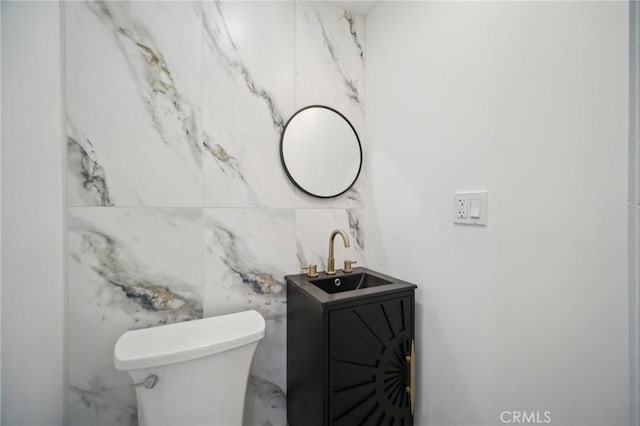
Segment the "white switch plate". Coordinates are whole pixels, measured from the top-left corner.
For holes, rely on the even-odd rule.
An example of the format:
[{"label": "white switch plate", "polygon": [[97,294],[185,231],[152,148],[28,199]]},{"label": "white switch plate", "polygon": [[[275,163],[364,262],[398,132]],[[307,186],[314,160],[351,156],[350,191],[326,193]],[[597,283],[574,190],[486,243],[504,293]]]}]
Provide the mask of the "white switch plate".
[{"label": "white switch plate", "polygon": [[[488,200],[488,191],[458,191],[454,193],[454,199],[453,222],[457,224],[478,225],[483,226],[487,226]],[[479,202],[479,217],[471,217],[476,215],[477,212],[473,211],[472,206],[477,206]]]}]

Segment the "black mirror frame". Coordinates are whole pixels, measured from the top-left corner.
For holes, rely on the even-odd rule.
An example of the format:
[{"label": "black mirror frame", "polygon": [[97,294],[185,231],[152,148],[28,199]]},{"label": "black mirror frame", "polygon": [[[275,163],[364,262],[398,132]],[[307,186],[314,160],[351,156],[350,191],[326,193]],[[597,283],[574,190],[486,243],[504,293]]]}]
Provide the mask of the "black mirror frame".
[{"label": "black mirror frame", "polygon": [[[335,109],[325,105],[316,104],[312,105],[309,105],[298,110],[288,119],[282,130],[280,138],[280,157],[282,166],[289,180],[301,191],[306,194],[314,197],[326,199],[338,197],[351,189],[359,177],[362,169],[363,159],[363,154],[362,145],[358,134],[356,130],[349,120],[341,113]],[[336,194],[327,196],[314,194],[301,187],[291,175],[285,163],[283,149],[284,136],[287,128],[291,122],[297,115],[306,110],[313,108],[323,108],[331,111],[342,117],[352,130],[356,138],[358,145],[360,155],[358,171],[353,181],[342,191]]]}]

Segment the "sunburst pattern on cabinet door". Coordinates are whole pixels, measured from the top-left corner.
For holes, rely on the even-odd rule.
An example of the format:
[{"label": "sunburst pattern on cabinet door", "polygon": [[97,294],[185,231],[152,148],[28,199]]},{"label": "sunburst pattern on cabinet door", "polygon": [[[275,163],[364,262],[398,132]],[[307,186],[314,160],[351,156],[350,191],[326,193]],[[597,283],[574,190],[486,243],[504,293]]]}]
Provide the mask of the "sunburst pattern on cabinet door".
[{"label": "sunburst pattern on cabinet door", "polygon": [[329,359],[329,424],[336,426],[377,425],[394,426],[408,426],[412,424],[409,396],[405,389],[408,384],[409,366],[404,358],[410,353],[412,334],[412,306],[410,296],[330,312],[329,320],[330,336]]}]

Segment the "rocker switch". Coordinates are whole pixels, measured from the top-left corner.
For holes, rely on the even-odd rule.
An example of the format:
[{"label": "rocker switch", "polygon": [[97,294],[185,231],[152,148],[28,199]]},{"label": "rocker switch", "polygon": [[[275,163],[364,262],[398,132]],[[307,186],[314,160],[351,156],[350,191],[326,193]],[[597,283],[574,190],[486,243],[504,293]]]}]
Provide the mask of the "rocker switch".
[{"label": "rocker switch", "polygon": [[479,219],[480,217],[481,207],[480,209],[481,204],[481,200],[479,199],[471,199],[470,212],[470,218],[472,218]]}]

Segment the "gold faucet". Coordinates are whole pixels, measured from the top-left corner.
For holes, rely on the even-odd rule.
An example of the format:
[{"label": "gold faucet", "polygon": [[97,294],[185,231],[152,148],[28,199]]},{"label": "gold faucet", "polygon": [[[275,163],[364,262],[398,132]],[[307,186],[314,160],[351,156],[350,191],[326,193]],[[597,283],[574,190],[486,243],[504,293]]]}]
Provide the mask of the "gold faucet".
[{"label": "gold faucet", "polygon": [[335,269],[334,246],[335,237],[339,234],[342,238],[345,248],[350,247],[349,239],[346,233],[342,230],[336,228],[331,234],[329,238],[329,253],[327,263],[327,269],[326,274],[330,275],[334,275],[336,273]]}]

